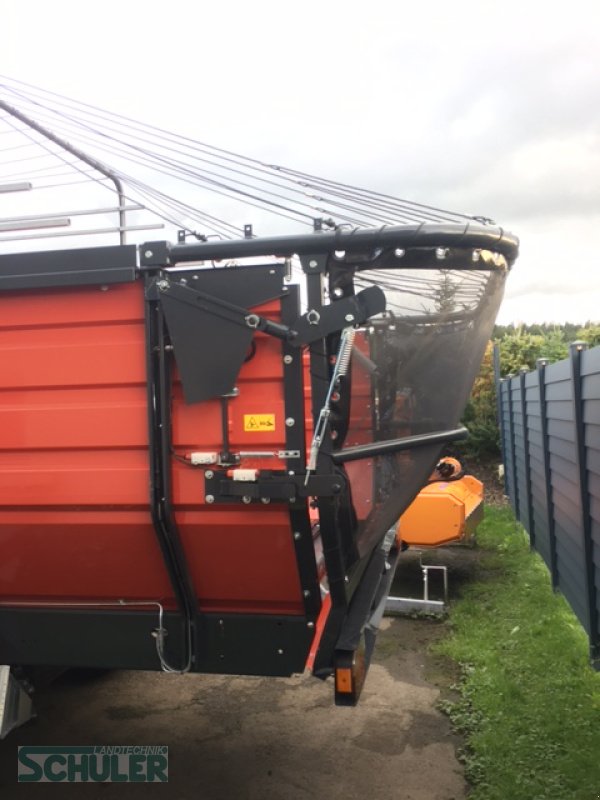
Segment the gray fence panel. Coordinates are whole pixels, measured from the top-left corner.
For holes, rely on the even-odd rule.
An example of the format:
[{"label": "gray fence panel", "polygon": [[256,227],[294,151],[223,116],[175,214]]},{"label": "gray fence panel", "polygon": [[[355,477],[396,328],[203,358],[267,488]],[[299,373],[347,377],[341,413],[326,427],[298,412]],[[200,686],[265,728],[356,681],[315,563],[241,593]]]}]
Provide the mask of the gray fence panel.
[{"label": "gray fence panel", "polygon": [[590,350],[585,350],[582,354],[581,374],[584,376],[590,375],[594,373],[600,373],[600,347],[596,347]]},{"label": "gray fence panel", "polygon": [[572,421],[568,422],[559,421],[554,419],[548,419],[548,432],[551,437],[562,439],[567,442],[573,443],[574,433]]},{"label": "gray fence panel", "polygon": [[[589,425],[600,426],[600,399],[588,399],[584,401],[583,413],[584,415],[584,422]],[[591,444],[586,442],[587,446],[591,446]]]},{"label": "gray fence panel", "polygon": [[548,384],[546,390],[546,400],[549,402],[555,402],[566,401],[571,402],[572,398],[572,390],[570,381],[561,381],[554,383]]},{"label": "gray fence panel", "polygon": [[569,359],[565,359],[565,360],[549,365],[546,368],[545,376],[546,380],[546,385],[548,386],[559,381],[570,380],[571,374]]},{"label": "gray fence panel", "polygon": [[562,591],[590,638],[590,652],[595,665],[600,669],[600,347],[589,350],[579,344],[571,346],[571,357],[551,365],[541,361],[535,371],[498,382],[498,405],[506,478],[505,485],[515,514],[530,534],[531,543],[539,552],[550,570],[554,586]]},{"label": "gray fence panel", "polygon": [[600,373],[591,373],[584,376],[582,384],[582,395],[584,400],[597,400],[600,396]]}]

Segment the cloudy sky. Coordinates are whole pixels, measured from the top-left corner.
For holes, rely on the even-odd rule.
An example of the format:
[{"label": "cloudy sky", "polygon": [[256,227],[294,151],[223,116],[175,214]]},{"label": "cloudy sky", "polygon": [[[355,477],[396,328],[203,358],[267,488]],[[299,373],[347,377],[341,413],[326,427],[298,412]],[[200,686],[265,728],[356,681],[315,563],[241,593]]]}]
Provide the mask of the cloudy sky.
[{"label": "cloudy sky", "polygon": [[574,320],[600,319],[600,1],[575,0],[565,3],[467,1],[420,3],[345,0],[289,2],[188,2],[184,0],[77,0],[1,0],[3,40],[0,63],[2,74],[261,159],[444,208],[488,216],[521,237],[521,256],[510,278],[500,321]]}]

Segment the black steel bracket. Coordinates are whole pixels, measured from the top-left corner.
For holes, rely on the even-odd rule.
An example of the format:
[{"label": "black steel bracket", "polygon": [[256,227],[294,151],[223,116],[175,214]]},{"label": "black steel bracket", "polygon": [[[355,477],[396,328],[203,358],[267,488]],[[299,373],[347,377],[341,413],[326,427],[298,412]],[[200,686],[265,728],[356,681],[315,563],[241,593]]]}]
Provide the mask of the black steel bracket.
[{"label": "black steel bracket", "polygon": [[253,331],[257,330],[287,342],[296,347],[304,346],[352,325],[365,323],[369,318],[386,310],[385,293],[377,286],[368,287],[355,295],[347,297],[329,305],[310,310],[290,325],[284,325],[268,319],[245,308],[218,297],[212,296],[175,280],[170,280],[168,275],[163,275],[154,280],[149,289],[148,299],[168,298],[193,307],[197,310],[218,317],[227,322]]},{"label": "black steel bracket", "polygon": [[298,498],[317,497],[333,497],[342,495],[348,483],[342,474],[311,475],[307,482],[304,474],[291,475],[285,472],[261,470],[253,481],[233,479],[225,470],[206,470],[205,475],[205,501],[209,503],[234,503],[269,502],[273,501],[292,502]]},{"label": "black steel bracket", "polygon": [[378,286],[371,286],[354,295],[339,300],[329,305],[311,309],[293,324],[295,335],[291,342],[295,346],[301,346],[315,342],[341,330],[346,327],[363,324],[372,317],[386,310],[386,301],[384,292]]}]

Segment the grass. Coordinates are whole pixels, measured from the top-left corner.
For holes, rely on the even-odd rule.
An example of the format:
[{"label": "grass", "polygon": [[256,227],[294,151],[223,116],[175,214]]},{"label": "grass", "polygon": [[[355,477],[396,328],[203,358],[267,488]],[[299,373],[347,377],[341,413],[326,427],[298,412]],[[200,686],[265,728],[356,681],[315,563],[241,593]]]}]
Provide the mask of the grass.
[{"label": "grass", "polygon": [[537,554],[530,552],[527,536],[507,508],[490,508],[478,530],[478,544],[482,552],[478,580],[468,586],[450,612],[450,636],[434,647],[460,664],[463,676],[458,686],[458,699],[443,701],[442,706],[467,742],[462,756],[471,789],[470,800],[595,800],[600,797],[600,675],[589,666],[587,638],[563,597],[552,592],[547,569]]}]

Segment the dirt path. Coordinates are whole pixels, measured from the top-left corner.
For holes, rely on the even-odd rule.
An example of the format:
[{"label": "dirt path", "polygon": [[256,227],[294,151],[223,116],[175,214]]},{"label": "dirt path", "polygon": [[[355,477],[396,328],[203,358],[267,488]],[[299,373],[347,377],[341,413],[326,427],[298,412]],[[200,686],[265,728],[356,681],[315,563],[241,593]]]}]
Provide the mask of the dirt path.
[{"label": "dirt path", "polygon": [[165,797],[175,800],[296,800],[307,798],[329,798],[389,800],[463,800],[466,786],[455,753],[456,739],[451,733],[447,719],[435,709],[440,690],[427,677],[439,672],[426,647],[443,632],[440,623],[424,620],[386,619],[360,705],[356,708],[335,708],[332,704],[332,686],[304,675],[290,680],[201,676],[172,676],[150,673],[115,672],[83,682],[67,676],[37,696],[38,719],[0,743],[0,797],[5,798],[48,796],[45,792],[64,793],[64,789],[16,784],[16,747],[20,744],[169,744],[170,786],[152,785],[83,784],[76,790],[78,798]]}]

